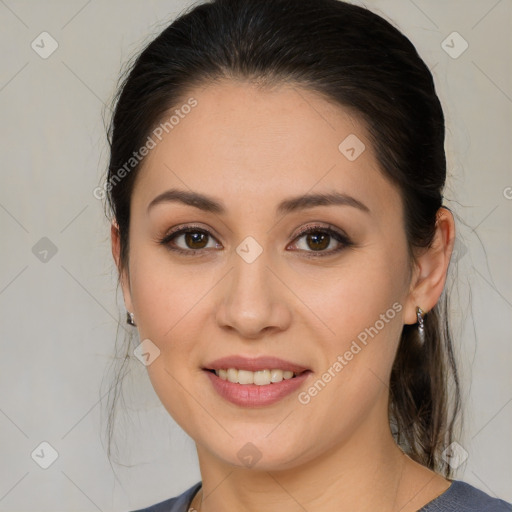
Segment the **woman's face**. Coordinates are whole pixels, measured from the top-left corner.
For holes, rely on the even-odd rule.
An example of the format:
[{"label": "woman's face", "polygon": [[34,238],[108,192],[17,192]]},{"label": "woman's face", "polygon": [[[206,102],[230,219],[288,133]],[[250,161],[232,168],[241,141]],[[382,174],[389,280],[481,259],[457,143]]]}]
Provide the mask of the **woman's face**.
[{"label": "woman's face", "polygon": [[[400,193],[379,171],[374,153],[362,124],[345,110],[304,89],[285,86],[266,90],[244,82],[227,81],[192,90],[183,103],[196,106],[179,110],[171,128],[160,130],[135,183],[131,204],[129,270],[122,288],[127,308],[134,313],[139,332],[149,356],[147,369],[156,393],[173,418],[213,457],[239,466],[256,464],[263,469],[289,468],[340,448],[347,440],[368,439],[368,435],[388,435],[387,412],[389,375],[403,324],[414,322],[407,248]],[[232,383],[208,370],[229,370],[229,379],[256,384]],[[286,368],[301,375],[284,380]],[[167,191],[175,191],[166,198],[152,202]],[[190,232],[167,236],[186,227]],[[232,356],[235,360],[215,362]]]}]

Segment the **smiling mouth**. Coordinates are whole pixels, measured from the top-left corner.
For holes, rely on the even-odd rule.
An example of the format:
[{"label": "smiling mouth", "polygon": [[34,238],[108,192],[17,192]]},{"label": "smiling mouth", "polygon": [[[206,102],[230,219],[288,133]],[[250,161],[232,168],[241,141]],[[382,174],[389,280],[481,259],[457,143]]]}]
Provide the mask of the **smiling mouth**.
[{"label": "smiling mouth", "polygon": [[265,369],[254,371],[245,370],[233,368],[229,368],[225,369],[207,369],[221,379],[232,383],[236,383],[244,385],[254,384],[260,386],[280,383],[284,380],[292,379],[301,374],[310,371],[308,370],[301,372],[293,372],[288,370],[274,369]]}]

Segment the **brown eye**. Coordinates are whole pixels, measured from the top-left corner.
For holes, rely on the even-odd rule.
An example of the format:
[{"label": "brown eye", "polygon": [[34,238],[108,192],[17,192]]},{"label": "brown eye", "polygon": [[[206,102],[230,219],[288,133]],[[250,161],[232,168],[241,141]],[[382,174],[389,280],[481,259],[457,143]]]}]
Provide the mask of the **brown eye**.
[{"label": "brown eye", "polygon": [[329,228],[317,227],[313,226],[305,229],[296,237],[295,248],[309,256],[328,256],[339,252],[345,248],[354,245],[346,235]]},{"label": "brown eye", "polygon": [[330,239],[330,235],[323,233],[317,232],[319,233],[313,233],[306,235],[306,242],[310,248],[314,251],[326,249],[329,245]]},{"label": "brown eye", "polygon": [[206,247],[208,236],[206,233],[200,232],[188,232],[183,234],[184,240],[187,247],[191,249],[202,249]]},{"label": "brown eye", "polygon": [[188,227],[189,228],[180,229],[173,232],[166,236],[160,243],[168,247],[170,250],[185,254],[193,255],[197,252],[206,252],[206,249],[214,248],[221,248],[222,246],[216,242],[215,238],[207,231],[198,228]]}]

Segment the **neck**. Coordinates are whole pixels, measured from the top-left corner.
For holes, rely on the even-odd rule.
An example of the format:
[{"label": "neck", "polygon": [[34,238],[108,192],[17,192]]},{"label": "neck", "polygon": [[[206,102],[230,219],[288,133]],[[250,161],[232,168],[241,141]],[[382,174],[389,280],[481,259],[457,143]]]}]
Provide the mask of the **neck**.
[{"label": "neck", "polygon": [[[410,460],[397,446],[388,430],[379,435],[368,421],[367,426],[361,425],[350,439],[333,447],[320,456],[287,470],[261,470],[236,467],[218,459],[198,445],[198,455],[202,478],[202,499],[201,512],[212,512],[222,510],[243,510],[247,512],[278,509],[282,512],[305,510],[357,510],[361,512],[383,510],[407,512],[413,495],[419,487],[411,484],[413,474],[422,473],[424,483],[437,475]],[[405,484],[410,492],[404,491]]]}]

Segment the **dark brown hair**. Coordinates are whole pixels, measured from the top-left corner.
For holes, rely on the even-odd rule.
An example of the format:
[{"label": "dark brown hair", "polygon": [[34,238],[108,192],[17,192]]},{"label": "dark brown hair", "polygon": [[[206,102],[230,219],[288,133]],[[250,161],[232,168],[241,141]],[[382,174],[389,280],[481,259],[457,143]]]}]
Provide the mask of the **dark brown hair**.
[{"label": "dark brown hair", "polygon": [[[428,247],[432,242],[446,177],[444,116],[431,73],[408,38],[386,20],[366,9],[337,0],[215,0],[195,7],[168,26],[140,53],[120,86],[109,131],[110,159],[105,189],[111,213],[118,223],[121,243],[121,269],[128,268],[130,200],[140,163],[132,166],[119,180],[119,173],[167,112],[180,103],[192,87],[225,78],[251,81],[264,85],[288,83],[319,93],[331,101],[356,112],[365,124],[383,174],[397,186],[403,201],[404,220],[411,262],[416,248]],[[447,295],[445,290],[440,301],[425,317],[426,339],[424,346],[419,342],[416,326],[404,326],[390,381],[390,422],[397,442],[413,459],[450,477],[450,467],[442,461],[441,452],[452,441],[455,421],[460,408],[460,391],[447,316]],[[109,452],[112,425],[109,421]]]}]

